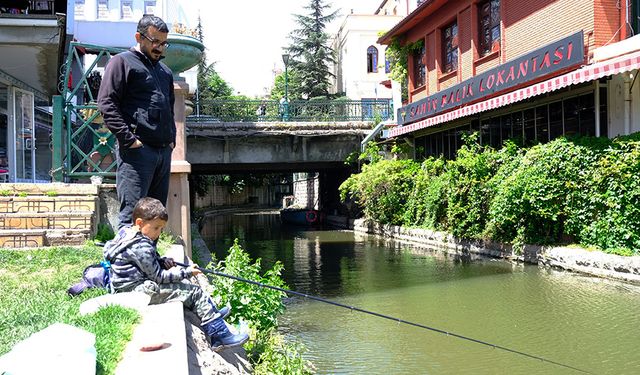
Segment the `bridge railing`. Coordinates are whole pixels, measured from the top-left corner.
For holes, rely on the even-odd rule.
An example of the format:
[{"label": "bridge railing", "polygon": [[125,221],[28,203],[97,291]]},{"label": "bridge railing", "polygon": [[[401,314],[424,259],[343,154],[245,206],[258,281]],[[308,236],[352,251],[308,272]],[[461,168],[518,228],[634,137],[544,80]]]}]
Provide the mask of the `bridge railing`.
[{"label": "bridge railing", "polygon": [[333,100],[308,100],[292,101],[288,103],[281,103],[275,100],[214,99],[213,99],[211,100],[202,100],[194,102],[194,113],[188,117],[188,122],[261,122],[284,121],[304,122],[323,121],[363,121],[386,120],[392,115],[392,105],[390,99],[380,99],[348,100],[339,99]]}]

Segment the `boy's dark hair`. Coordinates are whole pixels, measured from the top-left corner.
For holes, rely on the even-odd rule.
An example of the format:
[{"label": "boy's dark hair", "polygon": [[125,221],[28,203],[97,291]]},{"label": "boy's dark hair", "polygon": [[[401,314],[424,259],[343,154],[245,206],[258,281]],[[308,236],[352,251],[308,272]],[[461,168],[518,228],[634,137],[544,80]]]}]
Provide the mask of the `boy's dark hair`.
[{"label": "boy's dark hair", "polygon": [[169,31],[168,27],[164,21],[159,17],[155,16],[151,14],[144,14],[142,18],[139,21],[137,27],[137,32],[142,33],[147,33],[150,26],[154,27],[159,31],[164,33],[168,33]]},{"label": "boy's dark hair", "polygon": [[154,198],[149,197],[141,198],[135,206],[133,212],[133,221],[139,218],[147,221],[149,220],[160,219],[164,221],[168,221],[168,214],[166,209],[162,203],[158,200]]}]

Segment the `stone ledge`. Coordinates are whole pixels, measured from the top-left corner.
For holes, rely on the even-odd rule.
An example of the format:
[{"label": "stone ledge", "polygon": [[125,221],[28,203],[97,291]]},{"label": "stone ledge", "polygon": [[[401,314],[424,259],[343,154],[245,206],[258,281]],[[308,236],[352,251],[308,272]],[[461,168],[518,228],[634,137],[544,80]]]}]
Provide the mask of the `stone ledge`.
[{"label": "stone ledge", "polygon": [[98,195],[98,185],[76,183],[72,184],[55,182],[53,183],[38,184],[32,183],[3,183],[1,190],[16,194],[23,193],[41,195],[52,194],[56,194],[56,196],[73,195]]},{"label": "stone ledge", "polygon": [[[232,348],[224,350],[218,353],[212,351],[209,343],[205,335],[199,327],[199,320],[196,315],[184,308],[184,324],[183,328],[186,332],[186,339],[189,374],[206,375],[226,375],[247,374],[251,373],[251,367],[247,358],[246,353],[243,347]],[[184,248],[180,245],[172,245],[164,256],[171,257],[180,262],[191,264],[192,262],[184,253]],[[203,289],[207,295],[212,293],[212,287],[204,274],[200,274],[191,279]],[[203,242],[204,251],[208,251],[205,244]],[[198,235],[195,240],[203,241]]]},{"label": "stone ledge", "polygon": [[[149,305],[142,314],[142,320],[134,331],[133,337],[125,349],[123,357],[116,370],[116,375],[162,374],[173,375],[188,375],[187,351],[186,346],[186,334],[184,328],[183,305],[179,302],[173,302],[154,305]],[[162,344],[162,348],[154,351],[140,351],[142,347],[148,346]]]},{"label": "stone ledge", "polygon": [[595,276],[640,284],[640,256],[626,257],[578,248],[560,247],[546,247],[534,245],[525,245],[523,254],[515,254],[511,245],[490,241],[477,241],[459,239],[448,233],[422,229],[380,224],[364,219],[354,220],[353,228],[355,232],[374,234],[431,247],[449,253],[464,256],[474,254],[499,258],[559,268],[566,270],[583,273]]},{"label": "stone ledge", "polygon": [[191,165],[189,162],[185,161],[172,161],[171,164],[171,173],[191,173]]},{"label": "stone ledge", "polygon": [[546,266],[555,267],[588,274],[600,277],[620,280],[633,283],[640,284],[640,256],[626,257],[612,254],[608,254],[597,251],[590,251],[580,248],[555,247],[544,249],[543,253],[541,254],[539,264]]}]

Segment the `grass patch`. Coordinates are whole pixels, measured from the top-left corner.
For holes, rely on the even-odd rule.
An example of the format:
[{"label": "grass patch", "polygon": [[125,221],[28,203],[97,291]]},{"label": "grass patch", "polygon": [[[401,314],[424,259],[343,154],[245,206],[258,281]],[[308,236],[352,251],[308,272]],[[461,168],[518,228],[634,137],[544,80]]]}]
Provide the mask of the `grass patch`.
[{"label": "grass patch", "polygon": [[18,250],[0,249],[0,312],[0,326],[2,330],[0,337],[0,355],[7,353],[18,342],[56,322],[70,324],[96,334],[97,374],[113,374],[127,343],[131,338],[133,329],[139,318],[138,313],[133,310],[115,306],[109,307],[84,317],[79,315],[79,307],[82,302],[105,293],[103,289],[89,289],[79,296],[72,299],[66,292],[67,288],[81,279],[83,270],[87,265],[99,262],[102,258],[102,249],[97,247],[67,248],[45,248],[33,250]]}]

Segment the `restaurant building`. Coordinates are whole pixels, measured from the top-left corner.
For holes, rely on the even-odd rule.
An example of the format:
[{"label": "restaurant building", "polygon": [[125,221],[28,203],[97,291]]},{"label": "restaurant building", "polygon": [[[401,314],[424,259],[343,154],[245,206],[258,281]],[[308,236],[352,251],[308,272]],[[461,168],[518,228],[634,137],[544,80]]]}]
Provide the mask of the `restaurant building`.
[{"label": "restaurant building", "polygon": [[479,131],[481,144],[500,147],[506,139],[521,139],[525,144],[544,143],[563,135],[614,136],[640,131],[640,84],[636,78],[640,62],[640,36],[634,36],[638,29],[638,1],[592,0],[530,0],[526,2],[511,0],[462,0],[458,1],[426,0],[378,40],[379,44],[390,44],[396,37],[403,46],[412,46],[407,64],[408,76],[408,103],[397,110],[397,125],[388,132],[389,137],[402,138],[413,144],[416,159],[440,155],[453,159],[462,142],[462,134],[471,131]]}]

